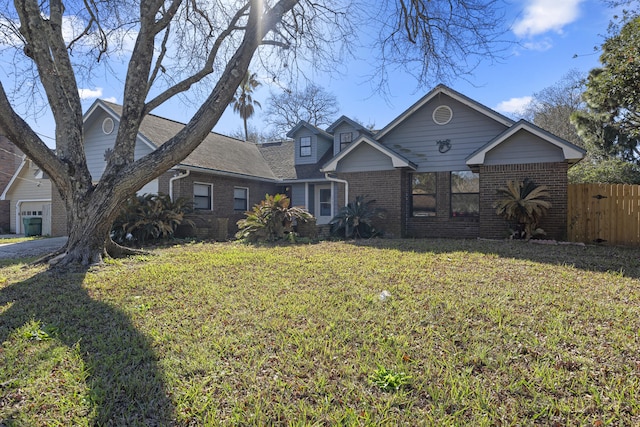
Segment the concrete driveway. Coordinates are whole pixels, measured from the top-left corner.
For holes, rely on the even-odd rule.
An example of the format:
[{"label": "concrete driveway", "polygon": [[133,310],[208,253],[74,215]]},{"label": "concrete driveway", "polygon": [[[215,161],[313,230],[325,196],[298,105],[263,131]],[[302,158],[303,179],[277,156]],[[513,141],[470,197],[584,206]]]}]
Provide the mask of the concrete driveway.
[{"label": "concrete driveway", "polygon": [[[54,251],[62,247],[67,242],[67,237],[54,237],[50,238],[44,238],[17,243],[0,244],[0,259],[41,256]],[[14,235],[13,235],[5,237],[19,237]]]}]

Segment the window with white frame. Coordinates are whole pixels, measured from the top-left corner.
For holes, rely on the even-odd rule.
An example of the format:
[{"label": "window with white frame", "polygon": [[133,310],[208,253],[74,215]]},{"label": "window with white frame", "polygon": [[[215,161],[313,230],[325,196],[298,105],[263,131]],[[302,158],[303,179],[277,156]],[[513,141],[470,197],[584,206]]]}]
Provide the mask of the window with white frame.
[{"label": "window with white frame", "polygon": [[351,132],[347,132],[345,133],[340,133],[340,151],[344,150],[352,141],[352,134]]},{"label": "window with white frame", "polygon": [[193,192],[194,210],[212,210],[213,206],[212,201],[212,185],[203,183],[193,183]]},{"label": "window with white frame", "polygon": [[479,217],[479,174],[468,171],[455,171],[451,173],[451,217]]},{"label": "window with white frame", "polygon": [[234,187],[234,211],[248,211],[248,188],[242,187]]},{"label": "window with white frame", "polygon": [[310,136],[300,137],[300,157],[307,157],[311,156],[311,138]]}]

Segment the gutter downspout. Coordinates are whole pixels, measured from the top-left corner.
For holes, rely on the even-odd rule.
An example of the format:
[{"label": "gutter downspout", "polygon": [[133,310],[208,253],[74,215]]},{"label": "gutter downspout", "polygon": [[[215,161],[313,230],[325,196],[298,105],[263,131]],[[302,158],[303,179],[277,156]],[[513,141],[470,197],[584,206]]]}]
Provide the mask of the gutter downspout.
[{"label": "gutter downspout", "polygon": [[173,192],[173,183],[178,180],[188,177],[190,174],[190,170],[185,170],[187,171],[183,173],[173,177],[169,179],[169,194],[170,200],[174,201]]},{"label": "gutter downspout", "polygon": [[349,185],[348,181],[341,179],[338,178],[329,174],[329,172],[325,172],[325,178],[329,181],[334,182],[341,183],[345,185],[345,201],[344,205],[345,207],[348,203],[349,199]]}]

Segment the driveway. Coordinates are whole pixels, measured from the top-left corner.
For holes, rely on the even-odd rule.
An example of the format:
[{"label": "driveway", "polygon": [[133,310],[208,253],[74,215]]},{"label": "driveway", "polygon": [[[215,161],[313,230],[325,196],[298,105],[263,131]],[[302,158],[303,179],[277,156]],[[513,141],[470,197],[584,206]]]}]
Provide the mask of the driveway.
[{"label": "driveway", "polygon": [[[62,247],[67,242],[67,237],[54,237],[50,238],[44,238],[17,243],[0,244],[0,259],[41,256],[54,251]],[[15,235],[11,237],[16,237]]]}]

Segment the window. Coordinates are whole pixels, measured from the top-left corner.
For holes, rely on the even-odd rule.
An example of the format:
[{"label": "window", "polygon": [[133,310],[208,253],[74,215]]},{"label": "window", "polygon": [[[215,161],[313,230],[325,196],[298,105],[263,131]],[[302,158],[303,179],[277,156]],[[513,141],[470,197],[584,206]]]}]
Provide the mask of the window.
[{"label": "window", "polygon": [[300,157],[306,157],[311,156],[311,139],[310,135],[305,137],[301,137],[300,140]]},{"label": "window", "polygon": [[346,133],[340,133],[340,151],[344,150],[352,141],[352,135],[351,131]]},{"label": "window", "polygon": [[436,173],[416,173],[412,175],[412,216],[417,217],[421,217],[436,216]]},{"label": "window", "polygon": [[319,189],[319,200],[320,216],[331,216],[331,189]]},{"label": "window", "polygon": [[248,188],[238,187],[234,187],[234,210],[239,211],[248,211]]},{"label": "window", "polygon": [[194,183],[194,209],[199,210],[212,210],[212,185],[210,184]]},{"label": "window", "polygon": [[454,217],[479,217],[479,174],[468,171],[459,171],[457,172],[451,172],[451,215]]}]

